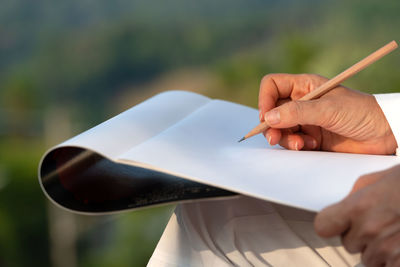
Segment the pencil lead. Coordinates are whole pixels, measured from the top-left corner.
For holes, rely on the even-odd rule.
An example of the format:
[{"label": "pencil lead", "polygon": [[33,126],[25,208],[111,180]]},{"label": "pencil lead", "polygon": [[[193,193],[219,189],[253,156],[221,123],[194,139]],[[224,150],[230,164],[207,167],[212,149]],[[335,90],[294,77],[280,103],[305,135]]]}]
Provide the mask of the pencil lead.
[{"label": "pencil lead", "polygon": [[239,143],[245,140],[245,137],[242,138],[238,141]]}]

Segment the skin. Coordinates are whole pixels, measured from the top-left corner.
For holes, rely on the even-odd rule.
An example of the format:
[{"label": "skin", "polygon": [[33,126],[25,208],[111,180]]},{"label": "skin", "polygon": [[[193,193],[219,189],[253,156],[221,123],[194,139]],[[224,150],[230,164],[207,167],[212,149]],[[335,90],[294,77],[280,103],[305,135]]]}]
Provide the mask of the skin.
[{"label": "skin", "polygon": [[[271,145],[279,144],[287,149],[298,150],[319,150],[339,152],[387,155],[394,154],[397,144],[389,125],[381,109],[373,96],[339,86],[318,99],[309,101],[295,101],[328,80],[324,77],[310,74],[293,75],[289,74],[270,74],[263,78],[260,87],[259,101],[260,121],[267,121],[271,128],[263,134]],[[341,236],[344,247],[351,253],[362,252],[362,261],[367,266],[400,266],[400,164],[394,168],[360,177],[355,184],[351,193],[340,202],[324,209],[315,218],[315,230],[322,237]]]},{"label": "skin", "polygon": [[[385,117],[374,97],[369,95],[340,86],[329,92],[318,99],[309,101],[295,101],[328,80],[322,76],[307,74],[294,75],[288,74],[270,74],[263,78],[260,86],[259,101],[260,121],[266,120],[272,128],[264,134],[271,145],[279,144],[286,148],[294,150],[319,150],[339,152],[374,154],[393,154],[397,146],[395,138]],[[275,113],[279,113],[280,122],[274,122],[268,118]]]},{"label": "skin", "polygon": [[314,224],[316,232],[323,237],[341,236],[343,246],[351,253],[362,253],[361,260],[367,266],[384,266],[389,267],[400,266],[400,194],[399,190],[400,186],[400,164],[395,167],[384,171],[366,175],[361,177],[354,186],[355,190],[347,197],[337,204],[328,207],[323,210],[316,216]]}]

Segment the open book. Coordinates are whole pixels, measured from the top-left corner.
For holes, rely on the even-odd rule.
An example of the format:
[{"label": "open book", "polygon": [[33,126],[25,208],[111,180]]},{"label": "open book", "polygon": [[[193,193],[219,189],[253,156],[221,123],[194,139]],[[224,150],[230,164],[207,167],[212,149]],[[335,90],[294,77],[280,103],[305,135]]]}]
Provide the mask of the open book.
[{"label": "open book", "polygon": [[159,94],[99,125],[49,150],[43,157],[39,167],[39,181],[46,195],[57,204],[72,211],[87,213],[104,213],[165,203],[217,197],[232,197],[237,193],[317,212],[328,205],[338,201],[347,195],[356,179],[361,175],[384,169],[400,163],[400,157],[392,156],[380,156],[308,151],[289,151],[278,146],[270,147],[261,134],[238,144],[238,139],[259,123],[257,110],[242,105],[220,100],[215,100],[193,93],[181,91],[172,91]]}]

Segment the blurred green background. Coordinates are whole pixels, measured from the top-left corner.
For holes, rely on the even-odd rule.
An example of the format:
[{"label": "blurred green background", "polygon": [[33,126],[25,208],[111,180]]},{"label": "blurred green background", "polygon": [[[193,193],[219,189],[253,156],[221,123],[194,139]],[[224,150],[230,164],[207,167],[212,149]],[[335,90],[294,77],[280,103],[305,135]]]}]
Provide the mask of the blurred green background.
[{"label": "blurred green background", "polygon": [[[175,89],[195,91],[211,97],[225,99],[256,107],[259,83],[264,74],[273,72],[314,73],[332,77],[369,53],[399,36],[400,22],[400,1],[360,0],[356,1],[336,0],[279,1],[267,0],[205,0],[201,1],[179,0],[162,1],[114,0],[76,0],[60,1],[38,0],[1,0],[0,5],[0,266],[52,266],[59,267],[144,266],[149,258],[173,209],[169,206],[124,213],[118,215],[93,217],[73,215],[54,207],[43,195],[37,181],[37,167],[41,156],[48,148],[101,122],[161,91]],[[400,91],[400,52],[396,51],[367,69],[344,84],[355,89],[376,93]]]}]

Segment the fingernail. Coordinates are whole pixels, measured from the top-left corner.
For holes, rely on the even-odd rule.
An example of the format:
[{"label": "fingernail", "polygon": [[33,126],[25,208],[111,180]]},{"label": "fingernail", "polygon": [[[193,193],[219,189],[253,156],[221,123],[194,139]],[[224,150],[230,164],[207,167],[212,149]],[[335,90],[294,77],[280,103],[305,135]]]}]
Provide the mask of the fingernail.
[{"label": "fingernail", "polygon": [[298,142],[294,141],[289,141],[288,144],[288,146],[290,149],[299,150],[298,147]]},{"label": "fingernail", "polygon": [[278,110],[274,110],[267,112],[265,115],[265,121],[270,125],[278,124],[280,121],[280,114]]},{"label": "fingernail", "polygon": [[272,136],[268,135],[268,143],[271,145]]},{"label": "fingernail", "polygon": [[315,149],[317,147],[317,143],[316,140],[312,139],[313,140],[307,140],[306,143],[308,148],[311,149]]},{"label": "fingernail", "polygon": [[298,151],[299,150],[298,147],[298,142],[295,142],[295,150]]},{"label": "fingernail", "polygon": [[259,113],[259,117],[260,123],[262,121],[263,117],[261,110]]}]

